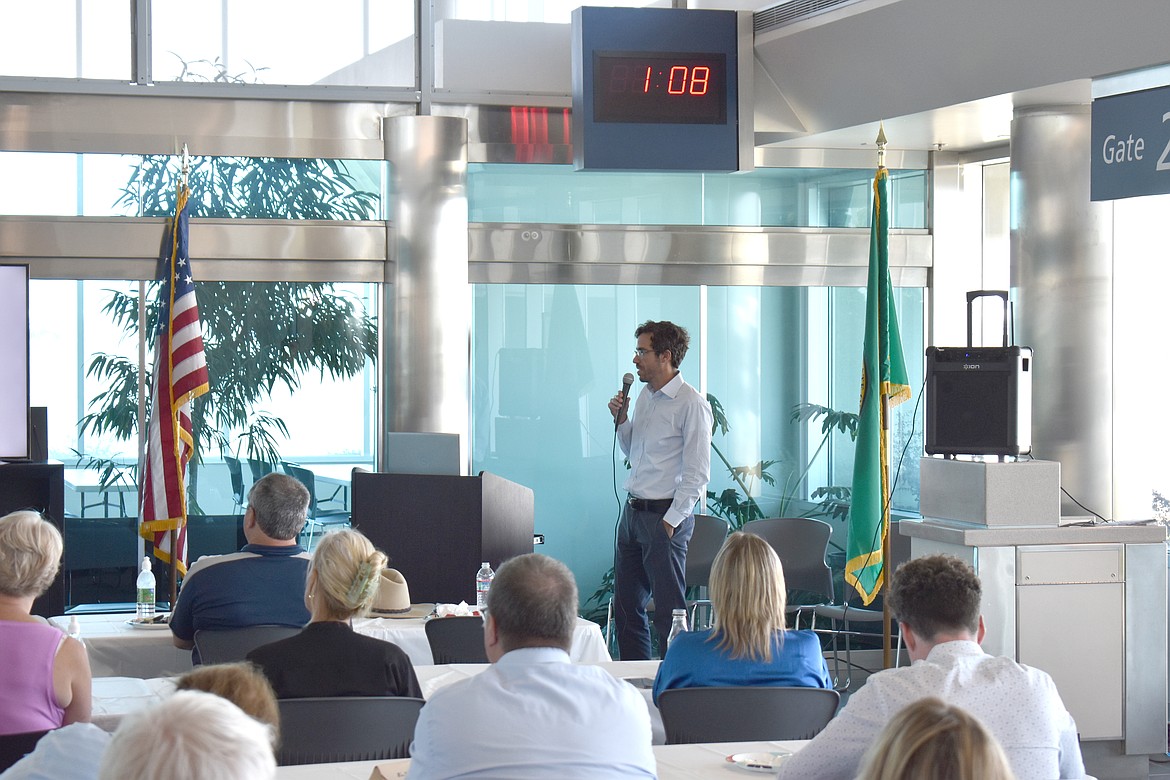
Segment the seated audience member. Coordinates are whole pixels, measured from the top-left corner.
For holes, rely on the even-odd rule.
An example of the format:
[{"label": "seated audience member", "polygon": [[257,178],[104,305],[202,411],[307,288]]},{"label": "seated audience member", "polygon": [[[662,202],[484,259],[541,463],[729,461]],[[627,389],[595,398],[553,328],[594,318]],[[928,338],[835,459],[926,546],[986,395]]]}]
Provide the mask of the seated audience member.
[{"label": "seated audience member", "polygon": [[272,746],[271,728],[248,716],[234,704],[216,695],[195,691],[180,691],[156,706],[131,713],[123,719],[102,759],[99,770],[101,780],[249,780],[265,780],[276,777],[276,763]]},{"label": "seated audience member", "polygon": [[[201,558],[192,565],[183,581],[170,621],[174,644],[181,648],[194,648],[194,632],[203,629],[226,629],[261,624],[272,624],[301,627],[310,619],[302,597],[308,565],[308,554],[298,545],[298,536],[306,521],[309,498],[308,490],[297,480],[287,475],[273,472],[256,481],[248,493],[248,507],[243,518],[243,529],[247,544],[237,553]],[[195,663],[199,662],[197,654],[193,653]]]},{"label": "seated audience member", "polygon": [[831,684],[818,637],[811,631],[786,631],[786,588],[782,564],[772,547],[756,535],[736,531],[729,537],[713,562],[709,590],[714,612],[714,626],[711,630],[689,632],[679,635],[669,647],[659,668],[653,690],[655,702],[662,691],[677,688],[733,686],[791,686],[829,688]]},{"label": "seated audience member", "polygon": [[297,635],[256,648],[246,658],[258,665],[271,682],[279,698],[346,696],[398,696],[423,697],[409,657],[396,644],[356,633],[351,626],[351,618],[366,614],[377,593],[387,558],[363,535],[354,529],[343,529],[326,534],[320,539],[313,554],[303,597],[311,613],[311,622]]},{"label": "seated audience member", "polygon": [[657,776],[651,745],[651,725],[645,701],[635,688],[596,666],[571,664],[568,654],[577,617],[578,591],[572,574],[564,564],[543,555],[527,554],[507,560],[500,568],[489,591],[484,630],[485,652],[493,664],[479,675],[438,689],[423,707],[416,728],[408,777],[417,780],[436,778],[586,779]]},{"label": "seated audience member", "polygon": [[[50,732],[37,743],[36,749],[0,776],[0,780],[97,780],[99,765],[112,736],[91,723],[77,723]],[[177,679],[176,690],[191,690],[211,693],[226,699],[240,708],[246,714],[270,727],[274,749],[279,731],[279,710],[273,690],[264,675],[251,664],[241,662],[198,667]]]},{"label": "seated audience member", "polygon": [[31,613],[34,600],[46,591],[55,578],[61,563],[63,544],[60,532],[35,511],[17,511],[0,518],[0,734],[15,734],[55,729],[63,725],[90,719],[92,690],[91,674],[87,654],[81,643]]},{"label": "seated audience member", "polygon": [[960,708],[931,697],[910,704],[891,720],[865,755],[858,780],[1015,780],[1008,761],[997,741],[976,718]]},{"label": "seated audience member", "polygon": [[910,560],[895,572],[888,596],[891,610],[897,619],[912,665],[874,673],[823,731],[781,766],[780,778],[855,778],[862,755],[892,717],[909,704],[932,695],[973,714],[999,742],[1019,780],[1084,777],[1084,770],[1074,721],[1064,706],[1051,678],[1043,671],[1019,664],[1010,658],[987,655],[978,645],[984,635],[980,581],[968,565],[951,556],[939,555]]},{"label": "seated audience member", "polygon": [[181,676],[176,683],[176,691],[200,691],[217,695],[230,701],[251,717],[271,727],[274,747],[276,748],[280,725],[280,716],[275,694],[268,680],[258,668],[248,662],[236,662],[197,667]]}]

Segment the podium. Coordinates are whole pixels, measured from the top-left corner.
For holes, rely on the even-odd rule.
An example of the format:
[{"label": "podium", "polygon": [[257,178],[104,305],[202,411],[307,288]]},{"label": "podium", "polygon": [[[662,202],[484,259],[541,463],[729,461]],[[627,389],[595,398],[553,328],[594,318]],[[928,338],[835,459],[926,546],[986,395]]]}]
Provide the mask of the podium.
[{"label": "podium", "polygon": [[509,558],[533,551],[534,492],[529,488],[485,471],[478,476],[397,474],[358,472],[352,478],[352,524],[388,556],[390,566],[401,571],[408,583],[413,603],[474,603],[475,574],[483,561],[490,561],[494,569]]},{"label": "podium", "polygon": [[[0,516],[19,510],[29,509],[38,511],[64,534],[64,467],[61,462],[12,462],[0,464]],[[62,567],[46,592],[33,603],[32,614],[47,617],[64,614],[66,606],[64,572]]]}]

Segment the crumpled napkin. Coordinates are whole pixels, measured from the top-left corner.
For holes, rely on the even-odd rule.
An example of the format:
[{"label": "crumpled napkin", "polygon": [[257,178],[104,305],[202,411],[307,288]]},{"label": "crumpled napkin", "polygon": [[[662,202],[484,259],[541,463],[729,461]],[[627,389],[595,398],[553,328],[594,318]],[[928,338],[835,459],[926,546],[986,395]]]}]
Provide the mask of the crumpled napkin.
[{"label": "crumpled napkin", "polygon": [[479,616],[480,614],[477,609],[469,605],[464,600],[457,604],[437,604],[435,608],[435,617],[468,616]]}]

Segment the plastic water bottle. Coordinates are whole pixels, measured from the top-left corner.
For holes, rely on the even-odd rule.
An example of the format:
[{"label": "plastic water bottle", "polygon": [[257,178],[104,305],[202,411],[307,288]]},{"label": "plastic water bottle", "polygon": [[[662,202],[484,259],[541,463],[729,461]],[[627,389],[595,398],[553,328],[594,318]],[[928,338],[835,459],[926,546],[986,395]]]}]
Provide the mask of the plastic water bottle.
[{"label": "plastic water bottle", "polygon": [[67,630],[67,635],[81,643],[84,647],[84,641],[82,637],[80,624],[77,616],[74,615],[70,617]]},{"label": "plastic water bottle", "polygon": [[137,597],[136,620],[141,621],[151,620],[155,617],[156,581],[152,571],[150,557],[144,557],[136,583]]},{"label": "plastic water bottle", "polygon": [[482,562],[480,570],[476,574],[476,608],[481,611],[486,608],[488,594],[495,573],[491,567],[489,561]]},{"label": "plastic water bottle", "polygon": [[680,608],[672,610],[672,623],[667,642],[667,646],[671,645],[679,634],[688,631],[687,617],[685,609]]}]

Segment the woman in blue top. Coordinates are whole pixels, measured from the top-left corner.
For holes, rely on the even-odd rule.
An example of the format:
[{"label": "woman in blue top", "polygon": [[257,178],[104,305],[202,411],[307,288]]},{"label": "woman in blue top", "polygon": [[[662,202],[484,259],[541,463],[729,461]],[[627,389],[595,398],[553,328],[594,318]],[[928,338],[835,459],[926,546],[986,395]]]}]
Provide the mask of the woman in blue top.
[{"label": "woman in blue top", "polygon": [[769,544],[758,536],[737,531],[728,538],[713,562],[709,588],[715,616],[712,630],[682,633],[671,643],[659,668],[653,689],[655,703],[662,691],[675,688],[741,686],[789,686],[831,688],[831,684],[818,637],[811,631],[786,631],[786,588],[781,561]]}]

